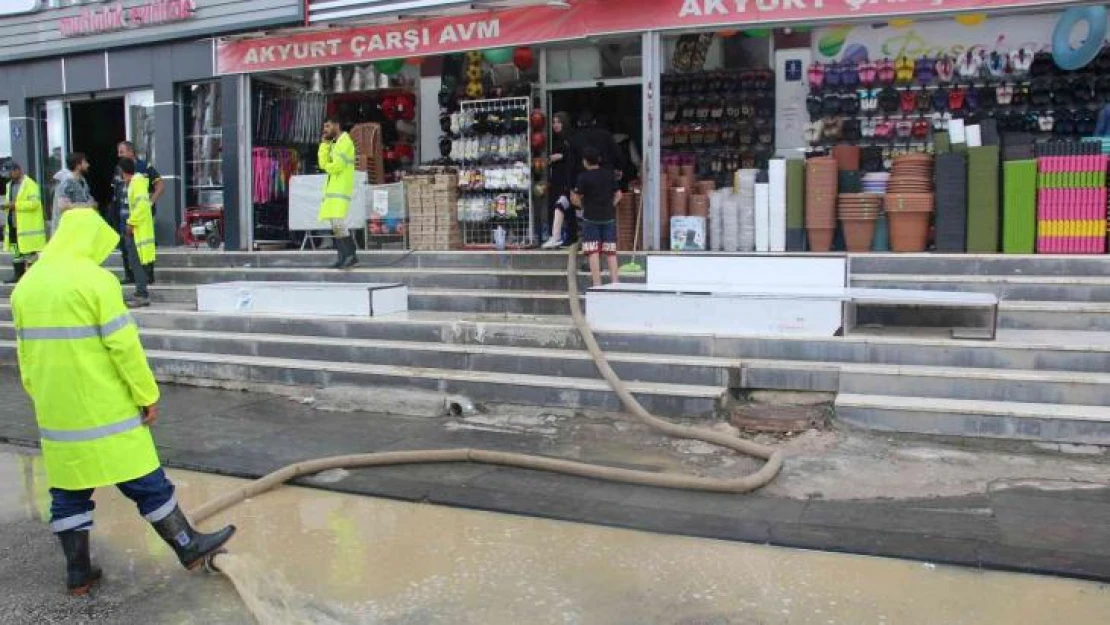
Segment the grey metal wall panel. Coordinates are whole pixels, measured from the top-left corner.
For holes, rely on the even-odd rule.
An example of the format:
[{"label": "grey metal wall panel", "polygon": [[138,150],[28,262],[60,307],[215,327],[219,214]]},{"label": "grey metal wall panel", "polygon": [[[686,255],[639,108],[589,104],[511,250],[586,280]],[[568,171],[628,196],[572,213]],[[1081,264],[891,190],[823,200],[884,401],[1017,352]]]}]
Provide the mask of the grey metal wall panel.
[{"label": "grey metal wall panel", "polygon": [[240,75],[222,77],[220,83],[222,112],[221,110],[223,152],[221,165],[223,181],[225,250],[239,250],[243,230],[250,227],[249,223],[241,223],[239,204],[241,197],[239,179],[240,156],[239,152],[240,132],[247,132],[241,125],[249,124],[249,120],[240,119],[239,110],[239,99],[247,96],[241,91]]},{"label": "grey metal wall panel", "polygon": [[11,99],[18,97],[33,97],[39,94],[62,94],[63,88],[61,61],[55,60],[34,61],[7,68],[3,68],[8,75],[9,89],[5,96]]},{"label": "grey metal wall panel", "polygon": [[64,88],[66,93],[75,93],[99,91],[107,88],[104,64],[105,58],[104,53],[91,53],[93,54],[78,55],[66,57],[63,65],[65,74]]},{"label": "grey metal wall panel", "polygon": [[[109,88],[115,90],[150,86],[154,83],[155,63],[157,58],[161,58],[163,54],[162,47],[149,47],[110,51],[108,57]],[[67,66],[69,61],[66,56]]]},{"label": "grey metal wall panel", "polygon": [[213,58],[213,43],[210,39],[200,41],[178,42],[165,46],[166,51],[163,55],[160,51],[160,59],[169,64],[175,81],[180,82],[208,79],[214,75]]},{"label": "grey metal wall panel", "polygon": [[[100,10],[106,5],[98,3],[75,7],[43,10],[34,13],[0,19],[0,62],[130,46],[161,41],[211,37],[238,31],[247,31],[269,26],[302,22],[304,9],[302,0],[193,0],[196,10],[191,18],[176,22],[81,36],[63,37],[60,30],[60,19],[80,15],[88,6]],[[147,4],[152,0],[120,0],[125,8]]]}]

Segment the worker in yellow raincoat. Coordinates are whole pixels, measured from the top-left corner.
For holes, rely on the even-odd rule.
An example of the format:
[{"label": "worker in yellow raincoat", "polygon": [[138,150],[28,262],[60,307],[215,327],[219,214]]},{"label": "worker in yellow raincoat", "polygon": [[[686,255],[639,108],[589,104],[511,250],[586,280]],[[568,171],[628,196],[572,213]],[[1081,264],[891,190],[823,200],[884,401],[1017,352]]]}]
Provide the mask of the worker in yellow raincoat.
[{"label": "worker in yellow raincoat", "polygon": [[28,266],[35,261],[37,253],[45,247],[47,239],[46,225],[39,185],[30,177],[26,175],[19,163],[8,163],[6,175],[9,181],[3,200],[3,207],[6,213],[4,232],[4,250],[12,254],[13,276],[8,284],[17,283],[24,274]]},{"label": "worker in yellow raincoat", "polygon": [[94,489],[113,485],[137,504],[139,512],[174,550],[183,566],[194,569],[229,540],[236,529],[231,525],[211,534],[196,532],[177,504],[174,487],[161,468],[149,426],[158,418],[159,390],[140,342],[138,329],[124,304],[118,279],[101,265],[118,243],[119,235],[91,208],[74,208],[62,213],[56,234],[14,290],[11,299],[22,384],[33,402],[51,496],[50,528],[59,536],[67,566],[67,586],[72,594],[86,594],[102,573],[91,564],[88,535],[93,525]]},{"label": "worker in yellow raincoat", "polygon": [[355,185],[355,169],[356,151],[354,143],[348,133],[343,132],[338,118],[330,116],[324,121],[323,138],[318,150],[318,162],[320,169],[327,174],[323,198],[318,214],[318,221],[330,223],[339,258],[332,268],[341,269],[349,268],[358,264],[355,244],[346,223],[349,206],[353,198]]},{"label": "worker in yellow raincoat", "polygon": [[150,273],[145,269],[154,263],[156,257],[155,234],[149,180],[142,174],[136,173],[136,162],[129,158],[120,158],[119,167],[123,180],[127,186],[127,201],[129,213],[127,220],[123,246],[135,279],[135,291],[133,297],[127,301],[127,307],[134,308],[149,306],[148,282]]}]

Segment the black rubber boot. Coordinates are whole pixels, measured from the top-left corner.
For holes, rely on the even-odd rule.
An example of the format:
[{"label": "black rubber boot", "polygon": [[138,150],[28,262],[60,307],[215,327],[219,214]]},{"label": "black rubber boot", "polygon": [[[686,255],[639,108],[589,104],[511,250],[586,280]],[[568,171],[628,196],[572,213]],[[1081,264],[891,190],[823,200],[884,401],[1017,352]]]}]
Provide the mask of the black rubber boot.
[{"label": "black rubber boot", "polygon": [[155,268],[154,263],[151,263],[143,266],[146,273],[148,285],[152,285],[155,284]]},{"label": "black rubber boot", "polygon": [[219,552],[223,546],[234,534],[236,530],[235,525],[230,525],[208,535],[195,530],[178,506],[164,519],[152,524],[161,538],[173,549],[182,565],[187,569],[192,570],[204,563],[205,559]]},{"label": "black rubber boot", "polygon": [[332,266],[333,269],[341,269],[345,267],[347,260],[347,250],[345,242],[349,239],[344,238],[342,239],[335,239],[334,242],[335,248],[337,252],[337,260]]},{"label": "black rubber boot", "polygon": [[352,268],[358,264],[357,249],[355,241],[353,237],[348,237],[343,239],[345,247],[346,257],[342,268]]},{"label": "black rubber boot", "polygon": [[5,282],[5,284],[16,284],[26,272],[26,262],[13,262],[13,278]]},{"label": "black rubber boot", "polygon": [[92,586],[101,578],[102,572],[100,568],[92,566],[89,550],[89,531],[65,531],[57,534],[62,546],[66,561],[67,573],[67,587],[70,595],[79,596],[87,594]]}]

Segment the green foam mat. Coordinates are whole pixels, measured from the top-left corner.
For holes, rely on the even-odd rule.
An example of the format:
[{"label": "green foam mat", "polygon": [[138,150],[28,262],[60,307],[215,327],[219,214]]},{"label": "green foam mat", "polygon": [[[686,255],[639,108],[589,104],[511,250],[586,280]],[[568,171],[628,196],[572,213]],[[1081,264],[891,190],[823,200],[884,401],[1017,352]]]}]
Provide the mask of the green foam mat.
[{"label": "green foam mat", "polygon": [[804,229],[805,183],[805,161],[800,159],[791,159],[786,161],[786,177],[787,181],[786,196],[786,229]]},{"label": "green foam mat", "polygon": [[937,155],[951,152],[951,142],[950,137],[947,131],[939,131],[934,133],[934,150]]},{"label": "green foam mat", "polygon": [[967,253],[993,253],[998,251],[1000,228],[999,190],[1000,158],[1000,146],[967,147],[968,163],[968,196]]},{"label": "green foam mat", "polygon": [[1037,160],[1020,160],[1003,162],[1003,193],[1002,238],[1003,252],[1013,254],[1031,254],[1035,252],[1037,196]]},{"label": "green foam mat", "polygon": [[862,172],[858,171],[840,171],[838,174],[838,193],[858,193],[862,192]]}]

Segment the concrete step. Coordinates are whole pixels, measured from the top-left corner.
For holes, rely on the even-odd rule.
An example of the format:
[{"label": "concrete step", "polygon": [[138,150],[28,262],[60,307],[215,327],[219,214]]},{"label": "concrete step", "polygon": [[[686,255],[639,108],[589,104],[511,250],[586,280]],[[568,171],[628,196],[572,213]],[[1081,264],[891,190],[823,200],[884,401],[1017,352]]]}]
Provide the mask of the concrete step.
[{"label": "concrete step", "polygon": [[[599,374],[590,355],[584,350],[506,347],[429,342],[335,338],[273,334],[160,330],[143,327],[142,342],[147,349],[165,352],[186,352],[242,355],[284,359],[304,359],[323,362],[354,363],[537,375],[558,378],[598,378]],[[726,387],[739,378],[739,361],[724,359],[664,355],[608,353],[610,363],[624,381],[651,382]],[[0,322],[0,340],[15,340],[14,326],[9,322]]]},{"label": "concrete step", "polygon": [[838,392],[848,394],[939,398],[1006,402],[1020,402],[1044,405],[1110,405],[1110,373],[1082,373],[1062,371],[1031,371],[976,368],[879,366],[851,364],[840,367]]},{"label": "concrete step", "polygon": [[956,291],[989,292],[997,295],[1003,300],[1070,302],[1110,302],[1110,277],[1100,276],[1020,276],[974,275],[862,274],[852,273],[851,284],[858,287],[877,288],[895,288]]},{"label": "concrete step", "polygon": [[[783,361],[794,363],[848,363],[893,366],[917,366],[1110,373],[1110,335],[1099,332],[1002,330],[997,341],[968,341],[927,334],[871,335],[860,333],[842,337],[776,337],[692,335],[678,336],[607,332],[597,334],[598,341],[607,352],[707,357],[749,361]],[[333,319],[270,315],[209,314],[163,304],[133,312],[142,328],[203,331],[209,333],[252,333],[402,341],[425,341],[491,346],[583,350],[584,344],[568,317],[555,315],[526,316],[505,314],[461,313],[420,311],[367,319]],[[0,300],[0,319],[11,320],[9,302]]]},{"label": "concrete step", "polygon": [[1006,328],[1036,330],[1061,330],[1110,332],[1110,303],[1085,302],[1015,301],[1000,302],[999,327]]},{"label": "concrete step", "polygon": [[[569,313],[568,298],[564,292],[518,291],[511,290],[467,289],[410,288],[409,293],[409,309],[415,311],[450,311],[462,313],[530,315],[564,315]],[[178,308],[185,306],[196,308],[196,287],[192,285],[171,285],[159,283],[149,288],[150,300],[156,304],[168,304]],[[0,297],[6,299],[10,297],[13,285],[0,285]],[[132,287],[124,287],[125,295],[133,292]]]},{"label": "concrete step", "polygon": [[[312,268],[171,268],[157,269],[158,283],[169,285],[190,285],[237,281],[277,281],[343,283],[361,282],[370,283],[399,283],[418,288],[513,290],[565,293],[567,286],[566,272],[562,270],[513,270],[478,268],[377,268],[361,267],[346,271]],[[591,283],[587,273],[578,273],[579,287],[584,289]]]},{"label": "concrete step", "polygon": [[[604,380],[434,368],[262,357],[248,355],[149,350],[147,356],[158,378],[163,381],[191,384],[218,382],[234,387],[249,385],[273,385],[323,387],[352,386],[366,388],[382,387],[420,389],[435,393],[463,395],[475,401],[620,411],[620,402]],[[724,409],[729,397],[726,387],[634,382],[628,384],[630,390],[647,410],[655,414],[679,418],[714,418]],[[3,340],[0,344],[1,363],[11,366],[15,364],[15,341]]]},{"label": "concrete step", "polygon": [[1010,401],[989,401],[927,397],[904,397],[841,393],[835,403],[837,418],[852,425],[880,431],[952,436],[1010,439],[1065,443],[1110,445],[1110,408],[1104,406],[1041,404]]},{"label": "concrete step", "polygon": [[[371,251],[359,250],[359,258],[365,266],[421,268],[498,268],[508,270],[565,270],[566,251],[515,251],[511,252],[479,251],[412,252],[398,251]],[[161,268],[312,268],[325,269],[335,262],[336,255],[334,250],[265,252],[230,252],[199,250],[195,251],[190,248],[159,248],[157,265]],[[108,258],[107,265],[117,267],[122,263],[117,252]]]},{"label": "concrete step", "polygon": [[850,266],[852,274],[896,274],[965,276],[970,275],[1001,276],[1083,276],[1098,277],[1110,275],[1110,255],[1005,255],[999,254],[983,255],[926,253],[922,254],[854,254],[850,256]]}]

